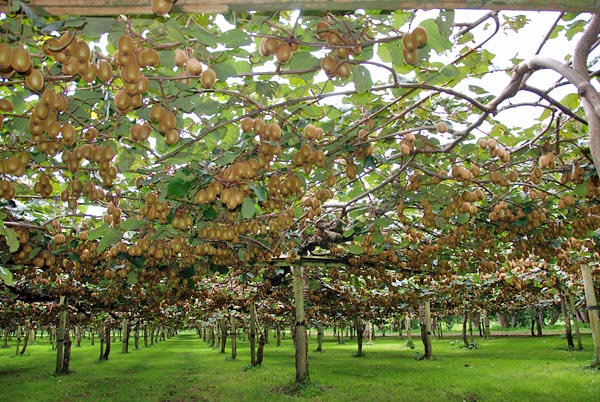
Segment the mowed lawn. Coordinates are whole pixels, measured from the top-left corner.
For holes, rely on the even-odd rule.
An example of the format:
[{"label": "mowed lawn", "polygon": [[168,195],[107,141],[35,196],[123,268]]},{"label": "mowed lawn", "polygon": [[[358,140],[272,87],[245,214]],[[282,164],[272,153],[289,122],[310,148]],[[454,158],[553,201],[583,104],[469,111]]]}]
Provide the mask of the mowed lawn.
[{"label": "mowed lawn", "polygon": [[229,343],[226,354],[220,353],[192,333],[181,333],[172,339],[122,355],[119,341],[114,343],[109,362],[98,362],[99,344],[92,346],[86,338],[81,347],[72,349],[71,376],[54,377],[55,353],[44,338],[29,347],[25,356],[15,356],[16,345],[13,340],[9,349],[0,349],[0,401],[21,402],[51,402],[102,401],[113,402],[152,401],[162,402],[181,401],[280,401],[299,400],[344,402],[355,401],[600,401],[600,371],[587,368],[593,357],[591,335],[584,335],[584,352],[565,351],[566,342],[561,336],[527,337],[501,337],[490,340],[476,339],[480,348],[473,350],[462,349],[458,338],[446,338],[433,341],[435,359],[428,361],[417,360],[424,350],[419,338],[413,338],[416,348],[412,349],[396,336],[378,337],[374,343],[364,345],[365,356],[355,358],[356,342],[347,338],[345,345],[326,337],[322,354],[314,352],[316,341],[314,333],[310,340],[310,371],[312,384],[294,394],[290,392],[294,381],[294,351],[289,333],[279,348],[273,339],[266,345],[263,367],[250,369],[248,341],[238,341],[238,359],[231,361]]}]

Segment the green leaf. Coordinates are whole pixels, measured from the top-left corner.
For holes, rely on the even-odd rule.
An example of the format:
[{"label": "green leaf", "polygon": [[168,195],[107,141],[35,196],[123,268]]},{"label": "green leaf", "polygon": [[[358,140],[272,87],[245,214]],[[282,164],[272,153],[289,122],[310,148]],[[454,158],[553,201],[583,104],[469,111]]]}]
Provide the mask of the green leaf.
[{"label": "green leaf", "polygon": [[470,217],[470,214],[468,213],[459,213],[456,219],[457,223],[461,225],[467,223]]},{"label": "green leaf", "polygon": [[370,72],[367,68],[361,65],[352,67],[352,76],[356,91],[359,93],[369,92],[372,88],[373,84]]},{"label": "green leaf", "polygon": [[584,182],[576,185],[573,191],[573,193],[579,197],[583,197],[587,196],[588,189],[587,185],[588,184]]},{"label": "green leaf", "polygon": [[0,281],[9,286],[11,286],[14,284],[13,277],[11,271],[6,268],[2,267],[0,267]]},{"label": "green leaf", "polygon": [[146,226],[146,221],[132,218],[129,218],[122,222],[120,226],[120,229],[124,231],[135,231],[140,229]]},{"label": "green leaf", "polygon": [[101,226],[88,232],[88,239],[89,241],[93,241],[98,239],[102,237],[105,232],[109,229],[109,226],[105,223],[104,222]]},{"label": "green leaf", "polygon": [[5,227],[0,230],[0,234],[4,234],[5,238],[6,238],[6,242],[9,247],[10,252],[13,253],[17,251],[20,245],[19,242],[17,234],[14,229],[5,226]]},{"label": "green leaf", "polygon": [[359,255],[363,253],[364,251],[362,247],[358,245],[354,244],[353,244],[348,247],[348,252],[352,254]]},{"label": "green leaf", "polygon": [[179,178],[175,178],[170,181],[167,187],[168,193],[176,197],[181,197],[187,194],[194,181],[187,181],[183,179]]},{"label": "green leaf", "polygon": [[452,48],[452,42],[448,38],[448,36],[442,35],[439,28],[438,23],[435,19],[428,19],[423,21],[420,25],[427,30],[428,38],[427,45],[433,49],[439,54],[443,53],[443,52]]},{"label": "green leaf", "polygon": [[256,204],[255,200],[249,197],[245,197],[243,202],[241,210],[242,218],[247,219],[254,217],[256,213]]},{"label": "green leaf", "polygon": [[263,202],[267,200],[268,198],[268,191],[267,189],[262,183],[250,181],[248,184],[249,189],[251,189],[254,193],[256,197],[259,202]]},{"label": "green leaf", "polygon": [[251,38],[245,31],[237,29],[232,29],[221,34],[218,41],[224,45],[228,48],[235,48],[248,45],[251,43]]},{"label": "green leaf", "polygon": [[102,237],[98,244],[98,252],[100,253],[104,251],[122,239],[122,231],[112,228],[108,228]]}]

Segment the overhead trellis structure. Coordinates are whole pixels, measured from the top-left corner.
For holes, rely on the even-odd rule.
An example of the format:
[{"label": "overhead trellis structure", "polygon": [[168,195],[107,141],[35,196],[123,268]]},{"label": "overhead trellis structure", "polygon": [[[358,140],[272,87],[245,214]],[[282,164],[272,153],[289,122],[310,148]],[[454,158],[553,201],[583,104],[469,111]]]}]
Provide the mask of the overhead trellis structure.
[{"label": "overhead trellis structure", "polygon": [[[388,0],[333,0],[329,1],[319,0],[212,0],[177,0],[174,5],[172,13],[221,13],[231,11],[242,11],[255,10],[259,11],[291,9],[314,10],[380,9],[479,9],[502,10],[559,11],[572,12],[600,12],[600,0],[579,0],[569,1],[547,0],[461,0],[404,1]],[[25,3],[34,12],[41,15],[105,15],[128,14],[151,14],[151,0],[127,0],[121,1],[107,0],[92,2],[85,0],[31,0]],[[18,3],[13,0],[1,0],[0,5],[0,11],[5,12],[10,9],[11,3]]]}]

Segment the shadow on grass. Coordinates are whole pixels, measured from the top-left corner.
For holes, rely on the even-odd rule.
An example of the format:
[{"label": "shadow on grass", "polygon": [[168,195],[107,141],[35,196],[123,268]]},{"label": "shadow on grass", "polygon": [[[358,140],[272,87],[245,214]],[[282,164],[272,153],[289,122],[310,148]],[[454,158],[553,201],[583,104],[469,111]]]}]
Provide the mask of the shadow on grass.
[{"label": "shadow on grass", "polygon": [[290,383],[283,386],[274,388],[272,392],[276,394],[282,394],[282,395],[299,397],[308,398],[316,397],[321,395],[325,392],[333,388],[334,387],[329,386],[325,386],[318,384],[307,382],[301,383]]}]

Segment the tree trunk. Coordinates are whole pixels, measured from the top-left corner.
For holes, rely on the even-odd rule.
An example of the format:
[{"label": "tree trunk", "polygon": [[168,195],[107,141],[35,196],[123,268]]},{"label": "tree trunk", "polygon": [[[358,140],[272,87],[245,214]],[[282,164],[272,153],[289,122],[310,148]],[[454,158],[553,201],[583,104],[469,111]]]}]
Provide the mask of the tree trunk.
[{"label": "tree trunk", "polygon": [[584,285],[585,296],[592,336],[593,341],[595,358],[592,367],[600,367],[600,320],[598,312],[598,308],[591,271],[588,265],[582,264],[581,269],[582,277]]},{"label": "tree trunk", "polygon": [[281,329],[279,325],[276,328],[276,346],[281,346]]},{"label": "tree trunk", "polygon": [[468,347],[467,330],[468,315],[466,311],[464,313],[463,311],[463,316],[462,329],[461,334],[463,342],[463,345],[465,348]]},{"label": "tree trunk", "polygon": [[8,342],[9,338],[9,334],[10,332],[8,326],[6,329],[5,327],[3,339],[3,344],[2,348],[8,348],[9,346]]},{"label": "tree trunk", "polygon": [[31,329],[30,326],[29,322],[27,321],[25,325],[25,335],[24,337],[23,346],[19,354],[21,356],[25,354],[27,347],[29,342]]},{"label": "tree trunk", "polygon": [[422,311],[421,333],[424,346],[424,354],[423,359],[432,359],[432,341],[431,320],[431,316],[430,303],[429,299],[426,299],[421,307]]},{"label": "tree trunk", "polygon": [[256,339],[257,335],[256,320],[256,308],[255,301],[251,299],[250,306],[250,323],[249,334],[251,365],[253,367],[257,365],[256,354]]},{"label": "tree trunk", "polygon": [[577,317],[577,312],[574,301],[573,295],[572,295],[569,290],[568,295],[568,300],[570,313],[573,319],[573,320],[572,324],[575,329],[575,333],[577,341],[577,349],[578,351],[582,351],[583,349],[580,331],[578,318]]},{"label": "tree trunk", "polygon": [[296,323],[294,328],[295,336],[295,349],[296,383],[310,383],[308,357],[308,346],[307,331],[305,319],[303,270],[301,266],[295,266],[293,269],[293,286],[294,292],[295,314]]},{"label": "tree trunk", "polygon": [[487,311],[486,311],[483,317],[484,335],[484,339],[491,339],[490,322],[489,315],[488,317]]},{"label": "tree trunk", "polygon": [[220,322],[221,338],[221,342],[220,353],[225,353],[227,337],[228,327],[225,317]]},{"label": "tree trunk", "polygon": [[76,343],[76,347],[81,347],[81,337],[82,339],[81,329],[80,325],[75,325],[77,326],[74,326],[75,331]]},{"label": "tree trunk", "polygon": [[542,332],[542,328],[544,325],[544,309],[540,308],[537,312],[536,328],[537,336],[541,337],[543,335]]},{"label": "tree trunk", "polygon": [[357,342],[357,356],[363,356],[363,350],[362,352],[363,344],[364,332],[365,324],[357,317],[355,321],[355,325]]},{"label": "tree trunk", "polygon": [[317,340],[318,346],[317,344],[316,352],[322,352],[323,335],[323,328],[322,326],[318,324],[317,327]]},{"label": "tree trunk", "polygon": [[532,308],[530,314],[530,332],[532,337],[536,336],[535,335],[535,330],[534,332],[536,321],[537,321],[536,318],[535,310],[536,309]]},{"label": "tree trunk", "polygon": [[259,337],[257,352],[256,363],[258,365],[262,365],[262,363],[264,355],[264,347],[266,343],[266,338],[264,334],[265,333],[261,333]]},{"label": "tree trunk", "polygon": [[122,325],[121,333],[122,353],[128,353],[129,339],[129,323],[127,318],[123,318]]},{"label": "tree trunk", "polygon": [[65,333],[67,313],[67,308],[65,298],[64,296],[60,296],[59,305],[60,305],[59,320],[57,334],[57,340],[56,345],[57,356],[55,374],[60,376],[63,372],[64,356],[65,349],[64,347],[65,341]]},{"label": "tree trunk", "polygon": [[135,326],[134,335],[134,344],[135,350],[139,350],[140,347],[139,346],[140,333],[139,328],[139,321],[138,321]]},{"label": "tree trunk", "polygon": [[71,350],[72,343],[70,337],[70,322],[68,314],[66,317],[64,336],[64,350],[62,370],[62,374],[69,374]]},{"label": "tree trunk", "polygon": [[148,327],[147,322],[144,322],[143,331],[143,337],[144,347],[148,347]]},{"label": "tree trunk", "polygon": [[22,337],[22,329],[20,325],[18,325],[16,334],[17,336],[17,341],[16,345],[15,356],[17,356],[19,355],[21,339]]},{"label": "tree trunk", "polygon": [[231,342],[231,360],[235,360],[237,356],[237,336],[236,319],[234,314],[231,314],[230,319]]},{"label": "tree trunk", "polygon": [[105,347],[104,354],[101,360],[108,360],[111,350],[111,327],[109,323],[106,323],[105,326],[104,339],[105,337]]},{"label": "tree trunk", "polygon": [[407,340],[407,345],[409,345],[412,343],[412,339],[411,326],[412,326],[410,316],[409,314],[406,314],[405,319],[404,318],[406,332]]},{"label": "tree trunk", "polygon": [[510,324],[509,325],[508,314],[505,312],[499,312],[498,314],[497,312],[497,317],[499,325],[503,328],[509,328]]},{"label": "tree trunk", "polygon": [[104,356],[105,338],[104,327],[101,325],[99,329],[100,347],[100,351],[99,360],[104,360]]},{"label": "tree trunk", "polygon": [[570,351],[574,350],[574,345],[572,333],[571,322],[570,318],[563,293],[559,288],[559,293],[561,305],[561,308],[565,323],[565,335],[566,337],[568,350]]},{"label": "tree trunk", "polygon": [[469,309],[468,314],[468,323],[469,339],[469,343],[471,346],[474,342],[473,329],[473,315],[471,311]]}]

